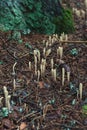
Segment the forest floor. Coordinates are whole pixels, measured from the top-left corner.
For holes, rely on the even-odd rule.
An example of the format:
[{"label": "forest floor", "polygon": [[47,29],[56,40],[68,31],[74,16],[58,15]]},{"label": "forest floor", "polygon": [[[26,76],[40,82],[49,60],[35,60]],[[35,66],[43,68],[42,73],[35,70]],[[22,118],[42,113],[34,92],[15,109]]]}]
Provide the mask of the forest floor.
[{"label": "forest floor", "polygon": [[[26,35],[28,36],[22,36],[22,43],[17,43],[19,42],[12,40],[7,42],[8,33],[4,34],[0,32],[1,39],[0,40],[0,130],[58,130],[87,130],[87,43],[60,43],[58,39],[50,45],[48,45],[43,40],[47,41],[49,38],[49,36],[36,34]],[[83,27],[85,22],[84,18],[79,18],[74,13],[75,29],[76,30],[73,34],[69,34],[68,37],[69,41],[83,41],[84,28]],[[72,8],[74,7],[79,9],[84,8],[83,0],[73,0],[70,4]],[[45,72],[40,74],[39,77],[40,68],[43,63],[42,59],[46,59],[46,64]],[[34,60],[34,53],[33,53],[35,49],[38,49],[40,53],[40,59]],[[57,55],[57,50],[60,46],[63,47],[63,55],[60,61],[59,53]],[[51,58],[54,62],[53,69],[56,69],[56,78],[55,80],[53,75],[52,77],[52,70]],[[62,68],[66,69],[65,70],[65,76],[64,85],[62,82]],[[67,73],[70,72],[70,81],[67,80]],[[6,91],[7,93],[7,106],[6,108]],[[44,48],[46,48],[46,55],[44,52]],[[38,73],[34,70],[36,66]],[[81,92],[81,82],[83,86]],[[48,54],[48,50],[52,51]],[[8,106],[11,109],[7,109]],[[35,66],[35,61],[37,62]],[[10,99],[10,104],[8,103]],[[56,36],[51,36],[54,37]],[[31,67],[30,65],[31,62]]]}]

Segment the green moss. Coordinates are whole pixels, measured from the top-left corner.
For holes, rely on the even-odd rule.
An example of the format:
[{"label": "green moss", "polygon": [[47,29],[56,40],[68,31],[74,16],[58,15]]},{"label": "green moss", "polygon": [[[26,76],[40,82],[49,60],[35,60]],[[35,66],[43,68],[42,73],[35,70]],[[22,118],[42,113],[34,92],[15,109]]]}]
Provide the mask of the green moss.
[{"label": "green moss", "polygon": [[66,10],[61,7],[59,0],[47,0],[49,1],[43,0],[17,0],[13,1],[9,0],[8,1],[4,0],[5,1],[0,1],[0,29],[3,30],[7,31],[12,30],[20,30],[24,32],[24,30],[30,30],[29,32],[33,31],[33,32],[46,34],[61,33],[63,32],[68,33],[73,32],[74,28],[73,25],[73,21],[72,14],[70,9],[66,9]]},{"label": "green moss", "polygon": [[62,15],[57,17],[54,17],[53,22],[56,26],[56,33],[60,33],[61,34],[63,32],[68,33],[72,33],[74,30],[74,23],[72,15],[72,11],[69,9],[63,9],[62,11]]},{"label": "green moss", "polygon": [[87,104],[86,104],[82,106],[82,115],[83,117],[87,117]]}]

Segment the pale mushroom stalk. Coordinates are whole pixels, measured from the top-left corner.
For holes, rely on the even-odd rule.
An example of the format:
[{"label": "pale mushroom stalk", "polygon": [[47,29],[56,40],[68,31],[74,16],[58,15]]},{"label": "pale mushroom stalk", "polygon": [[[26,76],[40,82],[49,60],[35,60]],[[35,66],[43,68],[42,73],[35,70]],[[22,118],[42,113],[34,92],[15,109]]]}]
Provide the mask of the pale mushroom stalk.
[{"label": "pale mushroom stalk", "polygon": [[65,70],[66,69],[62,68],[62,86],[64,86],[65,78]]},{"label": "pale mushroom stalk", "polygon": [[15,91],[16,88],[16,81],[14,77],[13,82],[13,87]]},{"label": "pale mushroom stalk", "polygon": [[29,69],[31,72],[31,62],[29,60]]},{"label": "pale mushroom stalk", "polygon": [[0,107],[2,105],[2,101],[3,97],[0,97]]},{"label": "pale mushroom stalk", "polygon": [[40,78],[40,71],[39,69],[37,73],[38,77],[37,79],[39,82]]},{"label": "pale mushroom stalk", "polygon": [[62,59],[63,53],[63,47],[59,47],[59,49],[60,59]]},{"label": "pale mushroom stalk", "polygon": [[15,73],[15,67],[17,63],[16,61],[13,66],[13,73]]},{"label": "pale mushroom stalk", "polygon": [[70,72],[67,72],[67,80],[69,84],[70,81]]},{"label": "pale mushroom stalk", "polygon": [[8,92],[6,86],[4,86],[4,88],[2,89],[4,89],[5,101],[5,106],[8,107]]},{"label": "pale mushroom stalk", "polygon": [[51,48],[47,50],[46,53],[46,57],[49,56],[50,52],[51,53]]},{"label": "pale mushroom stalk", "polygon": [[53,69],[54,64],[53,57],[51,60],[51,69]]},{"label": "pale mushroom stalk", "polygon": [[56,81],[56,77],[57,77],[56,73],[56,69],[55,68],[53,73],[54,75],[54,81]]},{"label": "pale mushroom stalk", "polygon": [[10,108],[10,103],[11,95],[8,95],[7,100],[8,111],[9,109],[10,111],[11,106]]},{"label": "pale mushroom stalk", "polygon": [[81,82],[79,85],[79,87],[80,99],[82,99],[82,97],[83,85]]}]

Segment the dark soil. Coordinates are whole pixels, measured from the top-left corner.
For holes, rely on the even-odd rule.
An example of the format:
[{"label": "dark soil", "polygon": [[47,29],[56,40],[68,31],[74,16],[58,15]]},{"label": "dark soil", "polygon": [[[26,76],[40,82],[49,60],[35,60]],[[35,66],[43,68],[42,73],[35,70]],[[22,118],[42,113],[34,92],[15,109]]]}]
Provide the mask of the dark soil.
[{"label": "dark soil", "polygon": [[[31,34],[26,36],[22,36],[23,43],[18,43],[18,41],[12,40],[7,40],[10,33],[6,33],[0,32],[0,98],[3,97],[2,101],[0,104],[0,130],[57,130],[87,130],[87,108],[84,113],[83,105],[87,106],[87,43],[67,43],[69,44],[62,43],[61,45],[59,41],[55,42],[52,46],[48,47],[47,49],[51,48],[52,50],[48,57],[46,59],[46,70],[43,76],[41,76],[38,82],[37,77],[35,74],[35,70],[34,55],[33,53],[34,49],[38,49],[41,54],[41,59],[44,58],[43,53],[43,49],[45,45],[42,40],[48,40],[48,36],[44,35],[36,34]],[[85,31],[83,27],[85,22],[84,23],[84,19],[78,18],[74,14],[74,18],[76,31],[68,36],[70,41],[80,41],[84,40],[83,35]],[[6,85],[9,95],[11,95],[10,104],[10,109],[9,114],[5,114],[2,109],[5,108],[5,97],[3,89]],[[68,82],[65,75],[65,83],[63,87],[61,78],[62,76],[61,71],[63,66],[67,66],[64,68],[70,68],[70,82]],[[54,67],[57,71],[57,79],[58,80],[54,81],[51,75],[51,68],[50,61],[52,57],[54,60]],[[59,56],[57,56],[57,49],[59,46],[63,46],[63,55],[62,59],[65,64],[59,64]],[[71,7],[85,8],[83,4],[79,2],[79,7],[75,0],[71,1]],[[80,99],[80,94],[78,93],[79,89],[79,84],[82,83],[83,85],[82,99]],[[32,66],[32,70],[29,70],[29,61],[31,61]],[[15,69],[15,73],[13,73],[13,65],[17,62]],[[16,80],[15,89],[13,83],[14,79]],[[74,48],[76,53],[70,53]],[[40,68],[40,64],[38,61],[38,71]]]}]

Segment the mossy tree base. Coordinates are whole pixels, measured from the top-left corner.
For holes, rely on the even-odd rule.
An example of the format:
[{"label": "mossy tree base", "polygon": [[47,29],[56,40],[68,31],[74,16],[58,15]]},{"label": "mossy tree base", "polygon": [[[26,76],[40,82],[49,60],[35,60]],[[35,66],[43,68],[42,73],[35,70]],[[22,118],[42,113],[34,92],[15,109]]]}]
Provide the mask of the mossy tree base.
[{"label": "mossy tree base", "polygon": [[[30,32],[30,30],[37,33],[49,34],[65,32],[65,33],[72,32],[73,30],[73,22],[71,12],[70,10],[64,10],[61,5],[59,1],[60,0],[37,0],[17,0],[13,1],[9,0],[2,0],[4,1],[0,1],[0,30],[8,31],[11,30],[20,30],[24,32],[26,34]],[[48,1],[48,5],[47,3]]]}]

